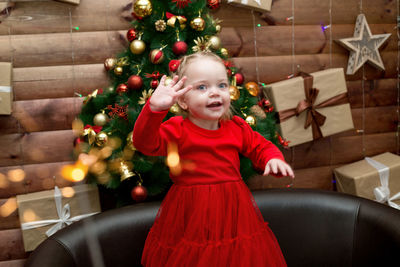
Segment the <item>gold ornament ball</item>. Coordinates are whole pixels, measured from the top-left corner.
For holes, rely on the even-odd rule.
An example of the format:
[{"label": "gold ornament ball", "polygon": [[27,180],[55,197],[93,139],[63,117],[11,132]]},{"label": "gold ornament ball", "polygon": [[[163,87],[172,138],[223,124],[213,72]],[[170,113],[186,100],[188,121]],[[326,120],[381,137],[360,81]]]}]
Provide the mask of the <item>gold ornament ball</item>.
[{"label": "gold ornament ball", "polygon": [[107,144],[108,140],[108,135],[104,132],[100,132],[96,134],[95,141],[96,145],[102,147]]},{"label": "gold ornament ball", "polygon": [[180,108],[178,104],[176,102],[172,107],[171,105],[170,112],[174,114],[178,114],[180,110]]},{"label": "gold ornament ball", "polygon": [[226,48],[222,48],[221,47],[220,52],[223,57],[229,57],[229,53],[227,49]]},{"label": "gold ornament ball", "polygon": [[137,55],[142,53],[144,52],[146,48],[146,43],[141,40],[134,40],[130,45],[130,49],[132,53]]},{"label": "gold ornament ball", "polygon": [[104,113],[99,113],[94,116],[93,123],[97,126],[103,126],[107,124],[108,120],[108,116]]},{"label": "gold ornament ball", "polygon": [[152,12],[152,5],[150,1],[148,0],[137,0],[134,5],[133,8],[134,13],[138,16],[141,17],[145,17],[151,14]]},{"label": "gold ornament ball", "polygon": [[127,143],[127,147],[132,150],[135,151],[136,149],[133,145],[133,132],[130,132],[127,137],[126,139]]},{"label": "gold ornament ball", "polygon": [[255,126],[256,124],[256,118],[254,116],[250,115],[246,117],[245,120],[250,126]]},{"label": "gold ornament ball", "polygon": [[254,82],[249,82],[245,84],[245,87],[250,94],[250,95],[254,96],[258,96],[260,91],[259,88],[258,84]]},{"label": "gold ornament ball", "polygon": [[194,30],[199,31],[203,31],[205,27],[205,23],[204,19],[200,17],[197,17],[193,19],[190,23],[190,25]]},{"label": "gold ornament ball", "polygon": [[116,64],[117,61],[116,58],[107,58],[104,63],[104,66],[107,71],[108,71],[114,68]]},{"label": "gold ornament ball", "polygon": [[122,66],[118,66],[114,68],[114,73],[117,75],[122,75],[123,71],[123,67]]},{"label": "gold ornament ball", "polygon": [[231,85],[229,88],[230,95],[230,99],[234,101],[238,100],[240,97],[240,92],[236,86]]},{"label": "gold ornament ball", "polygon": [[221,29],[221,26],[220,25],[216,25],[215,28],[217,33],[220,33]]},{"label": "gold ornament ball", "polygon": [[212,36],[208,41],[210,45],[210,48],[214,50],[216,50],[220,49],[221,45],[221,41],[219,37],[217,36]]}]

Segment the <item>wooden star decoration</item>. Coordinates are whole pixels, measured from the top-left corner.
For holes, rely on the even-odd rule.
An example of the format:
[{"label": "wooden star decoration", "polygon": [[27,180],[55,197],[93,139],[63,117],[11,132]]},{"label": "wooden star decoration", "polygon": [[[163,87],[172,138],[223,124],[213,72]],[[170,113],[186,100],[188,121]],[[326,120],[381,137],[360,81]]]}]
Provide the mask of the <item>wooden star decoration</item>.
[{"label": "wooden star decoration", "polygon": [[340,39],[338,42],[350,51],[346,74],[351,75],[357,72],[362,65],[367,62],[371,63],[372,65],[381,70],[385,70],[381,57],[378,50],[383,43],[389,38],[391,34],[382,34],[372,35],[368,24],[364,14],[359,14],[356,23],[353,37]]}]

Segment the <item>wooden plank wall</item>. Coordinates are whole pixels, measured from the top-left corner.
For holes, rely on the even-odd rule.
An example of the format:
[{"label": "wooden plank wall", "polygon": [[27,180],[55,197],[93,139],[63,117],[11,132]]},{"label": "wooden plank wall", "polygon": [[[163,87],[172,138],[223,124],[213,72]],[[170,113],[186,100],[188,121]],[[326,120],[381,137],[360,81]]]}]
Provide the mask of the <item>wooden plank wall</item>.
[{"label": "wooden plank wall", "polygon": [[[81,108],[81,99],[75,97],[75,93],[85,94],[109,84],[103,65],[103,60],[126,48],[125,34],[130,24],[130,0],[81,0],[79,7],[53,1],[26,1],[0,2],[0,61],[13,61],[14,111],[11,116],[0,116],[0,212],[15,205],[15,196],[19,194],[50,189],[56,185],[62,187],[70,184],[60,177],[59,171],[62,166],[71,163],[72,137],[71,122]],[[242,71],[247,80],[256,80],[257,74],[256,61],[261,82],[270,83],[285,79],[298,64],[302,71],[312,72],[332,67],[347,67],[348,52],[333,40],[352,36],[356,17],[360,11],[360,0],[333,0],[330,17],[329,1],[311,0],[295,0],[294,13],[294,28],[288,17],[292,17],[292,0],[275,0],[271,12],[253,14],[249,9],[235,7],[225,4],[213,15],[223,20],[221,37],[224,44],[234,58],[234,62]],[[388,33],[393,34],[380,51],[387,71],[382,72],[366,64],[364,81],[361,70],[355,75],[346,77],[355,129],[316,141],[300,145],[285,151],[285,157],[295,169],[296,177],[294,186],[334,190],[332,179],[332,168],[386,151],[398,153],[397,74],[398,41],[396,31],[396,1],[380,0],[363,0],[362,10],[367,19],[373,34]],[[22,266],[29,253],[24,253],[17,211],[13,210],[10,214],[0,213],[0,266]],[[251,189],[283,186],[289,181],[257,177],[250,182]],[[22,169],[26,173],[23,179],[9,181],[11,170]],[[324,33],[320,27],[331,23],[331,27]],[[258,58],[255,58],[255,39]],[[254,23],[261,25],[254,28]],[[364,134],[356,130],[364,130]]]}]

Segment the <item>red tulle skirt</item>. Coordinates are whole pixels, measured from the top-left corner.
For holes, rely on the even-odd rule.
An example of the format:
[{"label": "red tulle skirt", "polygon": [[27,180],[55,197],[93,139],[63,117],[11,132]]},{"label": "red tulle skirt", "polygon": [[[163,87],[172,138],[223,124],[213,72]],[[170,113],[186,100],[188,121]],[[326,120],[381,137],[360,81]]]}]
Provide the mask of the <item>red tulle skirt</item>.
[{"label": "red tulle skirt", "polygon": [[161,205],[154,223],[147,237],[142,257],[142,264],[147,267],[166,267],[170,266],[189,267],[197,267],[201,266],[212,267],[230,267],[287,266],[276,238],[264,220],[247,186],[241,181],[202,185],[173,185]]}]

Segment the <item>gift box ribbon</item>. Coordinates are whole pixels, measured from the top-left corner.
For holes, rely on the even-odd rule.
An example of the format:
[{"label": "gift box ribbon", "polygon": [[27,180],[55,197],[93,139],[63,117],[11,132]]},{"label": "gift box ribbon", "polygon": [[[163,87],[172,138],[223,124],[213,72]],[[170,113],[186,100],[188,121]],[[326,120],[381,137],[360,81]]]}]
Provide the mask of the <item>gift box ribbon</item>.
[{"label": "gift box ribbon", "polygon": [[0,92],[10,93],[11,91],[11,87],[9,86],[0,86]]},{"label": "gift box ribbon", "polygon": [[294,116],[299,116],[302,112],[306,111],[307,113],[306,120],[304,125],[304,129],[307,129],[311,125],[314,140],[323,137],[320,127],[325,124],[326,117],[317,111],[316,109],[326,107],[348,103],[347,93],[343,93],[326,100],[319,104],[315,105],[319,92],[319,89],[313,87],[313,76],[306,73],[300,73],[303,77],[304,87],[306,99],[299,101],[299,102],[296,108],[289,109],[278,112],[279,118],[281,123],[285,121]]},{"label": "gift box ribbon", "polygon": [[377,201],[381,203],[387,202],[389,206],[400,210],[400,206],[393,202],[395,200],[400,199],[400,192],[399,192],[390,198],[389,179],[389,167],[379,162],[372,159],[373,158],[366,157],[365,160],[373,167],[378,170],[379,175],[381,184],[381,186],[374,188],[374,194]]},{"label": "gift box ribbon", "polygon": [[[248,4],[248,0],[241,0],[240,3],[244,5],[247,5]],[[252,0],[255,2],[260,6],[261,6],[261,0]],[[235,0],[228,0],[228,3],[235,2]]]},{"label": "gift box ribbon", "polygon": [[70,218],[70,207],[68,203],[62,207],[62,195],[60,189],[56,186],[54,191],[54,195],[57,212],[59,219],[44,220],[22,223],[21,226],[22,230],[26,230],[36,228],[43,227],[49,225],[56,224],[50,228],[46,231],[46,235],[49,237],[64,227],[82,219],[93,215],[99,213],[97,212],[79,215],[74,217]]}]

